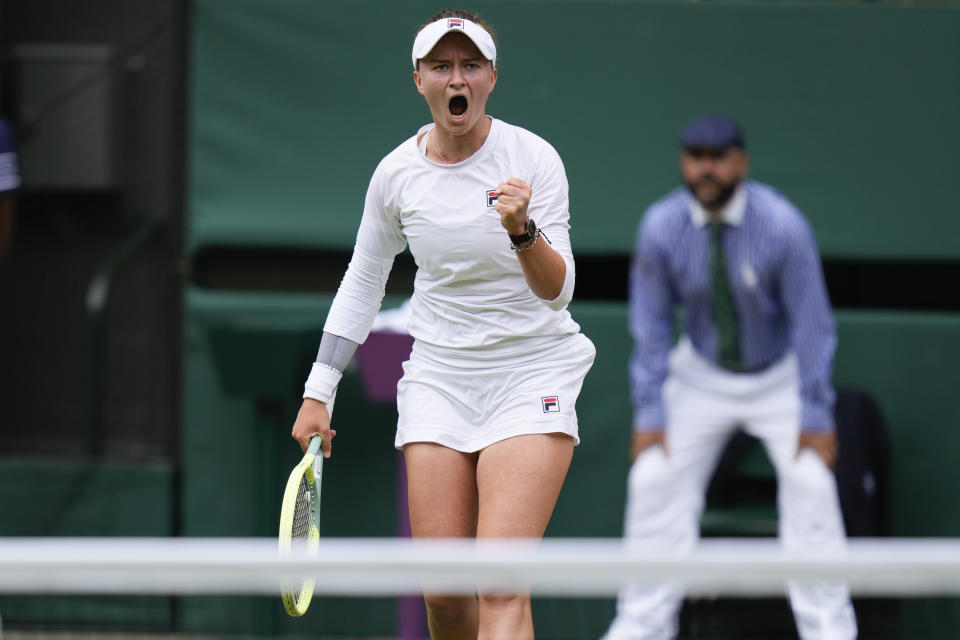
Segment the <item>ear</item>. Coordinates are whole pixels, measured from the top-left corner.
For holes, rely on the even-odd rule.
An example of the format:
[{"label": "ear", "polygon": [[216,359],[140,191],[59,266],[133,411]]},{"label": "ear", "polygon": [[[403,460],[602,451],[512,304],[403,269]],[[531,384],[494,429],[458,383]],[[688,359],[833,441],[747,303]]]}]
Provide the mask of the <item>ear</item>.
[{"label": "ear", "polygon": [[740,174],[742,178],[746,178],[749,173],[750,165],[750,158],[745,150],[741,150],[740,153],[741,158],[740,163]]},{"label": "ear", "polygon": [[414,69],[413,74],[413,79],[416,87],[418,91],[422,96],[424,92],[422,84],[422,79],[418,71]]},{"label": "ear", "polygon": [[493,66],[492,68],[491,75],[491,91],[492,91],[496,84],[498,76],[498,71],[497,67]]}]

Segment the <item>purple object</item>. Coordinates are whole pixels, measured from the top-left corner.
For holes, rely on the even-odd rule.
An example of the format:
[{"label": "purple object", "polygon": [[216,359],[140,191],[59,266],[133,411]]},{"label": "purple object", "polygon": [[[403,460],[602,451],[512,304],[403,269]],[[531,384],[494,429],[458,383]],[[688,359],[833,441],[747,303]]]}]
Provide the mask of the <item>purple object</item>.
[{"label": "purple object", "polygon": [[363,381],[366,394],[372,401],[384,403],[395,403],[397,383],[402,375],[402,363],[409,358],[413,342],[413,337],[405,333],[371,332],[365,342],[359,346],[356,355]]},{"label": "purple object", "polygon": [[[397,384],[402,375],[402,363],[409,358],[413,342],[413,337],[405,333],[383,332],[371,332],[366,340],[358,349],[356,355],[366,394],[371,401],[391,404],[396,402]],[[396,608],[396,622],[398,637],[402,640],[422,640],[427,637],[425,608],[421,596],[398,596]],[[407,496],[406,468],[402,452],[398,452],[396,460],[396,533],[398,537],[411,537],[411,532]]]}]

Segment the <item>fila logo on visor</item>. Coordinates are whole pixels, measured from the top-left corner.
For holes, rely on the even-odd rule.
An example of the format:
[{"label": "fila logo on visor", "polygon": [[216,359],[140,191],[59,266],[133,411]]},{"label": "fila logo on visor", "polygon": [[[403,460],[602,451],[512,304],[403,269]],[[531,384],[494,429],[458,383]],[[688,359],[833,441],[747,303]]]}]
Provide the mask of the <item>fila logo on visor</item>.
[{"label": "fila logo on visor", "polygon": [[449,29],[454,28],[458,28],[463,29],[463,20],[459,18],[448,18],[447,28]]},{"label": "fila logo on visor", "polygon": [[558,397],[556,396],[549,396],[545,397],[542,397],[542,405],[544,413],[559,413],[560,411]]},{"label": "fila logo on visor", "polygon": [[493,207],[498,199],[499,195],[500,195],[498,191],[494,190],[487,190],[486,193],[487,208]]}]

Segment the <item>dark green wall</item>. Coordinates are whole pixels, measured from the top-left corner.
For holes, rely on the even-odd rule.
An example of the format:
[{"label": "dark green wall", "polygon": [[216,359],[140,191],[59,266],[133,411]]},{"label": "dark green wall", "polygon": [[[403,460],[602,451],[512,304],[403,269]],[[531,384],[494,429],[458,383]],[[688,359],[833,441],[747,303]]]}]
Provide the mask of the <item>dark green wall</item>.
[{"label": "dark green wall", "polygon": [[[220,292],[191,290],[187,297],[183,463],[184,467],[183,536],[276,536],[281,498],[287,475],[302,455],[290,436],[306,374],[314,356],[331,296],[322,295]],[[398,458],[392,443],[397,414],[392,406],[370,404],[364,394],[360,377],[352,370],[343,378],[333,421],[338,431],[332,459],[324,466],[321,535],[333,537],[396,536],[394,475]],[[246,599],[186,598],[181,623],[184,630],[202,632],[278,634],[319,633],[348,636],[353,633],[384,637],[394,630],[394,599],[318,599],[307,616],[294,620],[284,614],[279,597]]]},{"label": "dark green wall", "polygon": [[[740,119],[746,128],[756,177],[779,187],[808,214],[827,256],[912,257],[960,257],[952,194],[954,150],[960,146],[960,37],[960,6],[899,6],[851,3],[483,2],[471,4],[494,24],[500,37],[499,82],[487,108],[494,115],[537,132],[556,146],[565,161],[570,182],[574,248],[591,254],[629,251],[639,211],[677,182],[675,139],[679,128],[697,112],[725,111]],[[439,6],[433,3],[196,0],[194,17],[189,245],[228,244],[351,247],[370,174],[381,158],[430,118],[412,83],[409,50],[417,26]]]},{"label": "dark green wall", "polygon": [[[112,463],[38,459],[6,460],[0,464],[0,536],[64,537],[93,536],[169,536],[174,534],[174,471],[169,463]],[[140,596],[105,598],[90,596],[4,596],[0,598],[0,613],[7,628],[38,627],[76,629],[112,627],[153,630],[168,630],[173,622],[173,604],[170,598]]]}]

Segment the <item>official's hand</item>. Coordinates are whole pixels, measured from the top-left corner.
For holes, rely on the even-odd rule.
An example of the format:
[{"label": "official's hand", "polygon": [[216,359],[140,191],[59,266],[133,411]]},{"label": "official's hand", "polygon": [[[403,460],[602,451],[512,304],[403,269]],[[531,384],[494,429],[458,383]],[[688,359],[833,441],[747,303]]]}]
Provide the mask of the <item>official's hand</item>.
[{"label": "official's hand", "polygon": [[330,428],[330,416],[326,404],[310,398],[305,398],[295,421],[291,435],[300,444],[301,448],[305,453],[313,436],[321,435],[323,441],[321,448],[324,458],[331,458],[332,439],[336,435],[336,431]]},{"label": "official's hand", "polygon": [[518,235],[524,234],[527,217],[527,210],[532,193],[530,188],[522,179],[511,177],[505,182],[499,184],[497,188],[499,195],[494,207],[501,217],[501,225],[509,234]]},{"label": "official's hand", "polygon": [[801,431],[798,441],[797,454],[798,457],[804,448],[810,448],[821,457],[828,468],[833,469],[836,462],[838,450],[838,445],[835,431],[831,430],[826,432],[814,431]]},{"label": "official's hand", "polygon": [[631,461],[635,460],[643,451],[652,446],[659,445],[666,453],[665,434],[664,429],[660,428],[655,430],[633,431],[631,451]]}]

